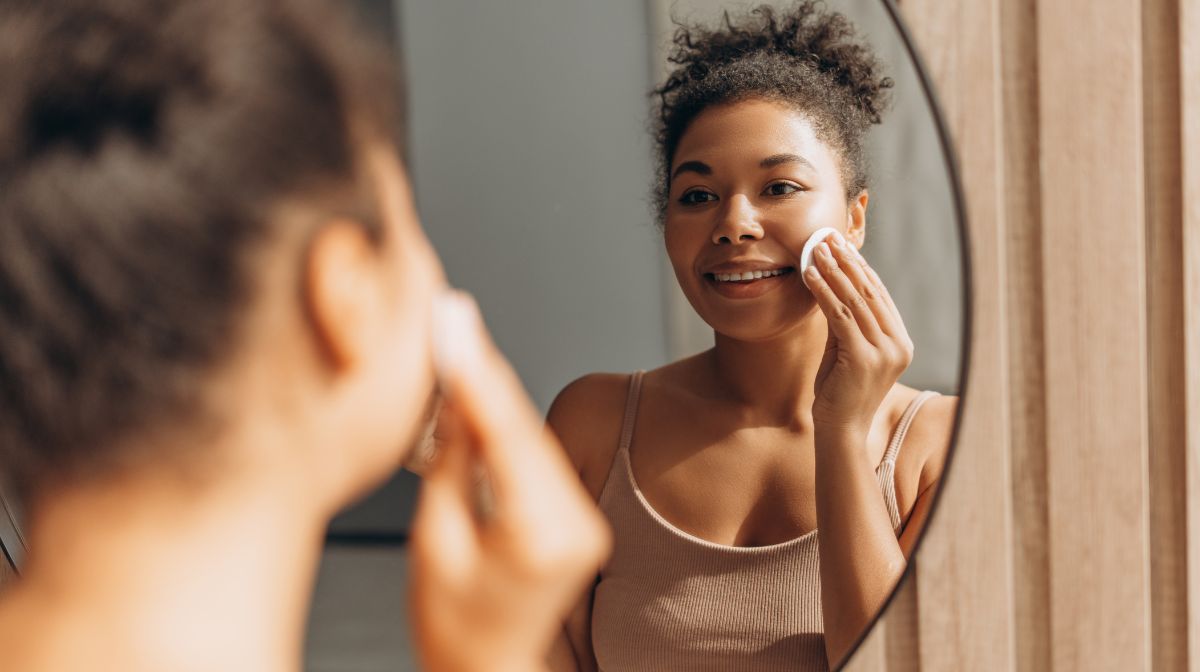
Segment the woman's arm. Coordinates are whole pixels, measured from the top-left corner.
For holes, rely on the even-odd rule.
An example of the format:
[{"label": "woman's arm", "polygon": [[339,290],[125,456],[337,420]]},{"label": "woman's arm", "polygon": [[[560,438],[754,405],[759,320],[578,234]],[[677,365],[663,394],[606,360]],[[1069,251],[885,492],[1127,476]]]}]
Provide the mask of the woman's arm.
[{"label": "woman's arm", "polygon": [[906,560],[893,528],[880,491],[873,465],[865,449],[865,434],[840,433],[824,434],[817,430],[816,492],[818,528],[820,532],[820,570],[826,649],[831,664],[841,660],[874,617],[904,571]]},{"label": "woman's arm", "polygon": [[929,400],[910,427],[896,472],[897,488],[902,515],[908,510],[898,541],[880,495],[873,457],[847,460],[843,456],[866,455],[866,451],[853,447],[866,445],[856,437],[841,445],[837,439],[818,439],[817,482],[818,525],[821,530],[822,570],[831,569],[822,576],[823,595],[837,596],[837,603],[827,599],[826,619],[825,625],[827,646],[842,657],[869,625],[901,577],[928,518],[938,490],[946,456],[949,450],[958,398],[946,396]]},{"label": "woman's arm", "polygon": [[832,664],[840,661],[869,624],[902,576],[907,560],[901,541],[897,538],[879,488],[873,460],[867,449],[867,436],[880,405],[912,359],[912,345],[897,309],[879,278],[853,246],[837,235],[817,248],[816,269],[809,269],[804,277],[829,323],[829,341],[817,378],[813,415],[816,444],[816,492],[818,528],[821,532],[820,570],[827,656]]},{"label": "woman's arm", "polygon": [[[443,441],[423,483],[409,548],[412,573],[410,600],[414,639],[426,668],[433,670],[530,671],[544,668],[545,652],[557,634],[561,619],[604,561],[611,545],[610,530],[579,483],[556,441],[544,429],[517,376],[488,337],[474,302],[458,295],[440,311],[440,330],[448,338],[440,364],[440,384],[446,400],[438,420]],[[478,473],[481,466],[489,478],[492,506],[480,507]]]},{"label": "woman's arm", "polygon": [[[628,375],[591,374],[573,382],[561,391],[551,406],[547,418],[547,425],[558,438],[593,501],[598,501],[619,442],[620,428],[629,381]],[[597,667],[590,637],[593,582],[565,618],[560,636],[552,648],[548,661],[551,672],[595,672]]]},{"label": "woman's arm", "polygon": [[592,587],[568,615],[560,636],[556,641],[550,653],[548,664],[551,672],[596,672],[597,668],[594,653],[591,647],[590,628],[590,619],[592,600]]}]

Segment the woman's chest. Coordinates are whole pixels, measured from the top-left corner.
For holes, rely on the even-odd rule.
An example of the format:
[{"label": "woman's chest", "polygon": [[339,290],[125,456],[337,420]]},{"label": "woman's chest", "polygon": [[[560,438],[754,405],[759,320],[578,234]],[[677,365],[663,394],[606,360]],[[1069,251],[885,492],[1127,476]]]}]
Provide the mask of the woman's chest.
[{"label": "woman's chest", "polygon": [[739,429],[721,436],[706,435],[698,425],[690,430],[648,432],[640,444],[636,442],[629,452],[633,476],[644,498],[660,517],[688,534],[722,545],[761,546],[784,542],[808,533],[816,528],[815,469],[811,439],[781,431]]}]

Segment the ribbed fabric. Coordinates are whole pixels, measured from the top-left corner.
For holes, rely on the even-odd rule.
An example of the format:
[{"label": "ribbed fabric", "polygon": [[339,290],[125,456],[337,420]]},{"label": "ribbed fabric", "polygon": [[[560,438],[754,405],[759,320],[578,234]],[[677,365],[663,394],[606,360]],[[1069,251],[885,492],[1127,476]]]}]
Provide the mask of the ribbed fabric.
[{"label": "ribbed fabric", "polygon": [[894,431],[882,461],[876,470],[878,481],[884,494],[885,503],[894,529],[899,533],[902,523],[896,495],[894,475],[897,456],[913,420],[923,404],[931,398],[938,396],[937,392],[923,391],[916,396],[906,409]]},{"label": "ribbed fabric", "polygon": [[[592,615],[593,646],[601,672],[740,670],[760,672],[823,672],[828,670],[823,638],[817,530],[780,544],[758,547],[737,547],[712,543],[679,530],[659,515],[646,500],[634,480],[629,453],[641,388],[642,372],[635,373],[631,380],[620,444],[598,503],[615,530],[614,552],[596,585]],[[900,520],[893,479],[895,460],[914,414],[933,393],[924,392],[908,406],[876,471],[894,527],[899,534]]]}]

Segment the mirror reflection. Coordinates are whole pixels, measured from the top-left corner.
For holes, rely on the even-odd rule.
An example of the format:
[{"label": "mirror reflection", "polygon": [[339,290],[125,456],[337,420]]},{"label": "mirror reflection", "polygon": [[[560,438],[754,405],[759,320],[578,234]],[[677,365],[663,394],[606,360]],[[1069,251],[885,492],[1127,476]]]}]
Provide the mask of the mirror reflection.
[{"label": "mirror reflection", "polygon": [[[678,1],[582,8],[568,4],[486,9],[405,4],[401,26],[412,97],[413,161],[419,204],[452,281],[479,296],[486,316],[615,532],[615,551],[588,595],[571,613],[557,651],[566,669],[819,669],[842,657],[870,624],[906,565],[932,506],[950,445],[963,344],[962,255],[949,175],[930,106],[897,27],[882,2],[778,3],[756,9],[745,3]],[[829,227],[839,232],[816,251],[816,265],[837,262],[837,270],[821,277],[826,305],[801,275],[800,256],[815,232]],[[850,306],[842,331],[826,326]],[[468,31],[461,42],[449,39],[448,28]]]},{"label": "mirror reflection", "polygon": [[[416,648],[428,667],[497,664],[471,623],[545,653],[550,670],[827,670],[852,653],[912,558],[945,474],[958,402],[964,327],[961,231],[937,123],[901,34],[883,0],[742,4],[709,0],[483,3],[358,0],[359,24],[391,44],[392,53],[354,50],[361,38],[334,15],[286,0],[252,11],[226,1],[180,3],[165,19],[139,4],[110,0],[52,11],[5,9],[0,68],[21,84],[0,112],[0,134],[22,149],[0,163],[11,183],[0,203],[3,370],[7,405],[0,545],[19,567],[33,538],[29,575],[0,602],[0,642],[23,641],[32,661],[61,615],[44,598],[54,586],[71,586],[73,615],[123,596],[108,623],[133,633],[171,612],[155,651],[169,657],[190,634],[210,640],[262,633],[219,650],[270,660],[298,647],[305,593],[317,577],[304,654],[306,669],[416,669]],[[400,62],[407,119],[392,138],[389,82],[368,65]],[[467,301],[445,297],[446,282],[475,296],[488,330],[533,401],[513,386]],[[280,599],[218,619],[246,585]],[[130,185],[146,182],[201,208],[173,207]],[[96,42],[64,39],[71,16],[87,18]],[[168,586],[189,586],[190,609],[175,611]],[[209,73],[209,97],[188,90],[196,71]],[[216,219],[249,236],[208,237]],[[369,138],[344,136],[335,120],[345,117]],[[334,513],[319,566],[315,541]],[[126,55],[100,60],[84,47]],[[102,650],[122,660],[111,636]]]}]

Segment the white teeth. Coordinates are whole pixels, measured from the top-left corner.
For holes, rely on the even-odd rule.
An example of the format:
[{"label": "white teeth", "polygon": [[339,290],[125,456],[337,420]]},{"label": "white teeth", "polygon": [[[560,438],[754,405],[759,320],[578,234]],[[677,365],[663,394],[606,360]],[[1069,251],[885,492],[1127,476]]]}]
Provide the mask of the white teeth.
[{"label": "white teeth", "polygon": [[733,273],[729,274],[723,273],[714,273],[714,278],[719,281],[726,282],[748,281],[778,276],[784,273],[783,268],[763,271],[749,271],[742,273]]}]

